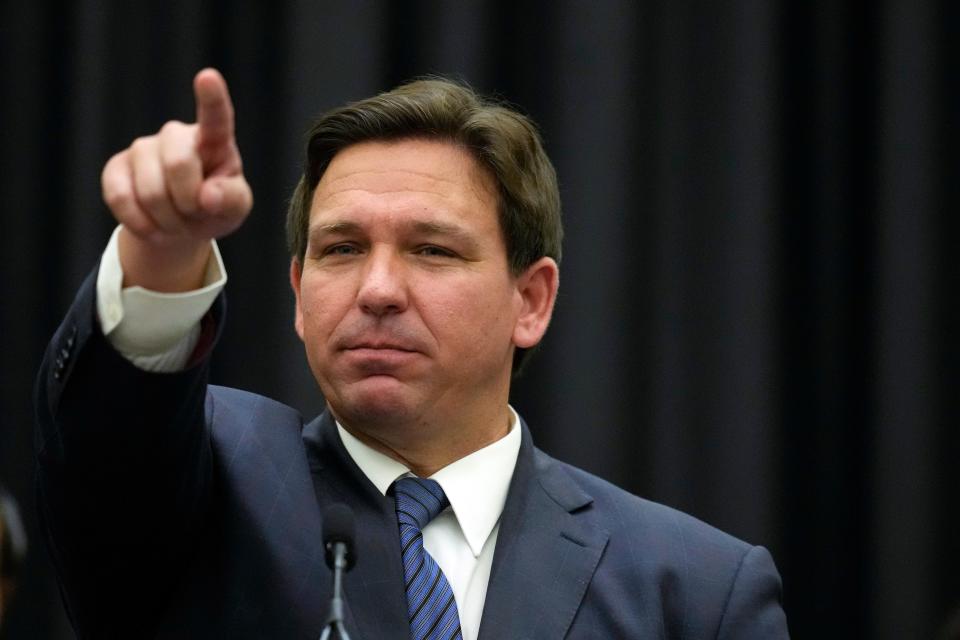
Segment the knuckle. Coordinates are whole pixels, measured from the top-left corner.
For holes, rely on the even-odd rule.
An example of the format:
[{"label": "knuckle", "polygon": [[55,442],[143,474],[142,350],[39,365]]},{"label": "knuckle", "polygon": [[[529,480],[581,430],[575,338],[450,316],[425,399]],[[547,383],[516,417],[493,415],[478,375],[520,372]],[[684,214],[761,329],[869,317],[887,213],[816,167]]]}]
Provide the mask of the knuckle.
[{"label": "knuckle", "polygon": [[181,121],[175,120],[169,120],[160,128],[160,134],[166,136],[179,134],[187,125]]},{"label": "knuckle", "polygon": [[152,136],[139,136],[133,140],[130,146],[131,150],[139,150],[149,146],[151,142]]},{"label": "knuckle", "polygon": [[165,190],[159,188],[155,185],[151,184],[147,184],[138,186],[137,195],[141,205],[147,209],[154,210],[165,207],[167,198]]},{"label": "knuckle", "polygon": [[128,152],[125,150],[115,154],[108,159],[103,168],[101,174],[101,180],[104,182],[111,179],[123,170],[123,168]]},{"label": "knuckle", "polygon": [[129,205],[132,200],[132,195],[130,192],[118,187],[114,184],[108,183],[103,184],[103,197],[104,201],[111,210],[115,212],[122,211],[125,207]]},{"label": "knuckle", "polygon": [[145,157],[153,151],[154,147],[155,138],[151,136],[142,136],[133,140],[129,148],[132,158],[136,159]]},{"label": "knuckle", "polygon": [[132,194],[126,182],[117,176],[107,168],[103,171],[101,182],[101,189],[103,198],[105,202],[110,208],[115,210],[124,206],[132,199]]},{"label": "knuckle", "polygon": [[100,175],[100,179],[101,189],[104,195],[106,195],[108,190],[113,188],[113,184],[116,180],[115,176],[116,172],[112,158],[104,167]]},{"label": "knuckle", "polygon": [[196,164],[191,149],[187,148],[176,148],[170,150],[164,157],[162,162],[165,173],[179,176],[190,173]]},{"label": "knuckle", "polygon": [[[164,174],[188,178],[196,172],[198,179],[201,170],[200,160],[193,143],[192,137],[181,132],[164,137],[160,150],[160,161]],[[182,123],[176,123],[185,127]]]}]

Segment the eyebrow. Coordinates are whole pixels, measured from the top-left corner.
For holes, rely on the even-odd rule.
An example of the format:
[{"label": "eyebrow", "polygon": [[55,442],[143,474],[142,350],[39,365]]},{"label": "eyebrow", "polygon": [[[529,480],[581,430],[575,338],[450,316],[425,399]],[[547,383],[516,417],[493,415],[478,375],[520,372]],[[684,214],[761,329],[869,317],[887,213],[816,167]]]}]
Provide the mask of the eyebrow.
[{"label": "eyebrow", "polygon": [[[458,225],[434,221],[416,221],[409,225],[409,229],[415,233],[426,235],[447,236],[462,242],[468,243],[472,246],[476,245],[476,240],[472,234]],[[347,234],[358,233],[362,231],[362,226],[356,222],[342,221],[312,226],[309,230],[309,239],[316,240],[328,234]]]},{"label": "eyebrow", "polygon": [[360,225],[356,223],[343,221],[341,222],[335,222],[327,224],[314,225],[309,228],[309,236],[337,233],[346,233],[355,232],[360,230]]},{"label": "eyebrow", "polygon": [[449,236],[459,240],[474,243],[475,241],[473,235],[461,227],[453,224],[431,221],[417,221],[412,224],[412,230],[418,233],[426,235],[434,235]]}]

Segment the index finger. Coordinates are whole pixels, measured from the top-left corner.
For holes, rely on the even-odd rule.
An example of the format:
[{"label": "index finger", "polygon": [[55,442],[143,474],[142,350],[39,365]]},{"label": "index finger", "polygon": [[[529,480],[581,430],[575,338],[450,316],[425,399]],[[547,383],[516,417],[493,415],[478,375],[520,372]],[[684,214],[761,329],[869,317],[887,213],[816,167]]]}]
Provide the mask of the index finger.
[{"label": "index finger", "polygon": [[226,82],[223,77],[216,69],[207,68],[200,71],[194,78],[194,86],[199,134],[198,145],[204,147],[217,146],[230,143],[234,136],[234,112]]}]

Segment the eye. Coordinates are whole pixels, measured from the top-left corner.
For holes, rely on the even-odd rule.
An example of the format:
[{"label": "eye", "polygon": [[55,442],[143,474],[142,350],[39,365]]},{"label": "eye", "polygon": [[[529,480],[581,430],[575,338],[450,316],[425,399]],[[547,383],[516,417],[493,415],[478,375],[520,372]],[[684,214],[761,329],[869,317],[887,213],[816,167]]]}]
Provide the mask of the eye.
[{"label": "eye", "polygon": [[355,255],[359,253],[359,249],[355,246],[351,244],[338,244],[328,247],[323,251],[323,255],[328,256],[344,256]]},{"label": "eye", "polygon": [[417,253],[422,256],[434,258],[437,257],[456,257],[455,253],[445,248],[434,245],[426,245],[417,249]]}]

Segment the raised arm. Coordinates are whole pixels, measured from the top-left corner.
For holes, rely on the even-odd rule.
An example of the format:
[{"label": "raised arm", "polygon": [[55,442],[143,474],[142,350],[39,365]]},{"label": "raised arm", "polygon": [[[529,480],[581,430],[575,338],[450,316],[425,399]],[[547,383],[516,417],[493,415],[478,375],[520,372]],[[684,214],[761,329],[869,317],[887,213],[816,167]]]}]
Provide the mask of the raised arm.
[{"label": "raised arm", "polygon": [[[40,515],[70,617],[80,637],[148,637],[191,562],[197,542],[208,534],[205,517],[214,502],[213,461],[205,407],[208,359],[202,358],[182,370],[157,374],[137,367],[114,349],[103,334],[97,318],[95,274],[86,281],[49,346],[38,377],[36,391],[38,471],[37,486]],[[202,282],[213,239],[235,231],[248,214],[253,200],[242,171],[234,135],[232,106],[223,77],[214,70],[203,70],[194,78],[198,118],[197,124],[168,123],[155,135],[141,138],[107,162],[102,179],[105,200],[121,226],[120,255],[125,285],[169,292],[190,290]],[[214,304],[207,327],[219,327],[223,304]]]}]

